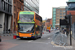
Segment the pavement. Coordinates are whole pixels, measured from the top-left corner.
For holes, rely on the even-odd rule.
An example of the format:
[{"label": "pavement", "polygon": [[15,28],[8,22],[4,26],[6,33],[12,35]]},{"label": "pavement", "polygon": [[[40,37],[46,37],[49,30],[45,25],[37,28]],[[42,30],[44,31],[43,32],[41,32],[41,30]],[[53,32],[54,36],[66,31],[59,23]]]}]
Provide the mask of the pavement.
[{"label": "pavement", "polygon": [[[51,42],[54,45],[58,47],[66,47],[66,48],[69,48],[68,50],[75,50],[75,39],[74,38],[72,38],[72,45],[70,45],[70,35],[67,36],[67,38],[65,38],[65,34],[63,34],[61,33],[61,35],[58,34],[59,36],[57,36],[55,37],[55,41],[53,41],[54,39],[52,40],[52,42]],[[58,41],[61,41],[63,37],[63,41],[65,41],[66,42],[66,45],[63,46],[63,45],[60,45],[60,43]],[[55,43],[58,42],[59,44]],[[62,38],[60,37],[63,36]],[[64,36],[63,35],[64,35]],[[62,44],[62,43],[61,44]]]},{"label": "pavement", "polygon": [[0,50],[72,50],[75,49],[71,46],[69,46],[65,47],[67,46],[60,47],[62,46],[57,46],[51,43],[53,35],[56,31],[51,31],[51,33],[44,31],[43,30],[44,33],[41,38],[36,40],[28,39],[21,39],[23,40],[17,39],[13,39],[13,36],[2,36],[2,42],[0,42]]},{"label": "pavement", "polygon": [[[74,50],[75,50],[75,39],[73,37],[72,39],[72,45]],[[68,42],[67,42],[70,47],[70,34],[68,37]]]}]

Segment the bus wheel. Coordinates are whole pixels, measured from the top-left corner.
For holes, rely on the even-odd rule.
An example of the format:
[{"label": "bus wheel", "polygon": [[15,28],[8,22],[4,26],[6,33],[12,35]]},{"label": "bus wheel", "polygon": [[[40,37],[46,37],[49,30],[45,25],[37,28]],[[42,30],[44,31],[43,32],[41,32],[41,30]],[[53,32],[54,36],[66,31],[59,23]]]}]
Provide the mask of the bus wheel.
[{"label": "bus wheel", "polygon": [[0,41],[1,43],[1,38]]},{"label": "bus wheel", "polygon": [[41,38],[40,36],[39,38]]},{"label": "bus wheel", "polygon": [[39,39],[37,38],[39,37],[35,37],[35,38],[32,39],[34,40]]},{"label": "bus wheel", "polygon": [[36,40],[36,38],[33,38],[33,40]]}]

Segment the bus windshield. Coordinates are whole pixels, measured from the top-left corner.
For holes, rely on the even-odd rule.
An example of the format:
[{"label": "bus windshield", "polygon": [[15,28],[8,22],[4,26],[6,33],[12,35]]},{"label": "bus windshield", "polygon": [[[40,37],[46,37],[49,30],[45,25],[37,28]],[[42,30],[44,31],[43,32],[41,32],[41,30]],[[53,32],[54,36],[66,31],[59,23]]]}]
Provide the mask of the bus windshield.
[{"label": "bus windshield", "polygon": [[34,15],[32,14],[20,14],[19,17],[20,21],[23,22],[32,22],[33,18],[34,20]]},{"label": "bus windshield", "polygon": [[34,24],[33,24],[29,23],[31,24],[27,23],[29,24],[23,23],[19,23],[19,32],[26,33],[30,33],[34,31]]}]

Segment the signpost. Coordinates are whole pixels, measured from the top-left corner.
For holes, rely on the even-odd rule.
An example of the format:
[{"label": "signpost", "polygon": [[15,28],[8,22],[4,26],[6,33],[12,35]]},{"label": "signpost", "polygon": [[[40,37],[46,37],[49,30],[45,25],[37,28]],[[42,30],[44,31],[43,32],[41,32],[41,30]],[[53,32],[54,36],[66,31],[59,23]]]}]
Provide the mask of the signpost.
[{"label": "signpost", "polygon": [[[1,41],[1,32],[0,34],[0,43]],[[0,28],[2,28],[2,25],[0,23]]]}]

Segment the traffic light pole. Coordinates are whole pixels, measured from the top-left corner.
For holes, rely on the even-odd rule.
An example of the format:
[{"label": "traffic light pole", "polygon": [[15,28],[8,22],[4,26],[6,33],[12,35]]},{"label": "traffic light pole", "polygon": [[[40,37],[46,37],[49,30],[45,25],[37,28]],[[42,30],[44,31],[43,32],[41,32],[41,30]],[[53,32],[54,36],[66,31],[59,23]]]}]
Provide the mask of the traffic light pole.
[{"label": "traffic light pole", "polygon": [[[65,20],[66,20],[68,24],[67,29],[68,32],[66,33],[70,32],[68,33],[70,33],[70,45],[72,45],[72,39],[71,28],[71,13],[68,13],[70,14],[65,16]],[[69,31],[68,30],[68,25],[69,27]],[[67,35],[68,35],[68,34],[67,34]]]},{"label": "traffic light pole", "polygon": [[72,40],[71,29],[71,16],[69,16],[70,28],[70,45],[72,45]]}]

